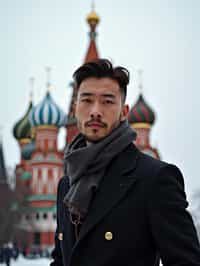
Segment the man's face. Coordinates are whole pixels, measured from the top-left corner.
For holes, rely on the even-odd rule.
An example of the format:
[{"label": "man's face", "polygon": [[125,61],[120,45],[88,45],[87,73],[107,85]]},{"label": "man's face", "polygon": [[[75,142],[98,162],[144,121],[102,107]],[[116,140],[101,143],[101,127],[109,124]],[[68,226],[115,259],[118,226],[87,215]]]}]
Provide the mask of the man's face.
[{"label": "man's face", "polygon": [[76,116],[79,130],[85,136],[88,141],[92,142],[96,142],[100,140],[110,134],[112,130],[118,126],[121,121],[125,120],[128,112],[128,106],[123,104],[121,91],[117,82],[109,78],[96,78],[92,77],[84,80],[79,86],[75,111]]}]

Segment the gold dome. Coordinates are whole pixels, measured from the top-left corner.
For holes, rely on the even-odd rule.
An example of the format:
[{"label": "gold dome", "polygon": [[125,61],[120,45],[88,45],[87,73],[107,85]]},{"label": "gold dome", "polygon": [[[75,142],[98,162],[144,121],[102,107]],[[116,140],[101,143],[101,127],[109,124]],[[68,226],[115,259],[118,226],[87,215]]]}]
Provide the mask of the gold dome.
[{"label": "gold dome", "polygon": [[93,10],[88,14],[87,18],[87,22],[91,25],[95,25],[93,24],[97,25],[99,23],[100,19],[96,12]]}]

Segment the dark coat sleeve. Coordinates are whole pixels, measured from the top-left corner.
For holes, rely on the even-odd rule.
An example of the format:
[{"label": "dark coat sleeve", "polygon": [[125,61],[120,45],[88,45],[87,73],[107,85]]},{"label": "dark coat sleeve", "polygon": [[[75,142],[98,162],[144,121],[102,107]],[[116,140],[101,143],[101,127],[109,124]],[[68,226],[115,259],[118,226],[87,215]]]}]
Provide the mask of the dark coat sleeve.
[{"label": "dark coat sleeve", "polygon": [[63,266],[63,261],[61,249],[60,244],[60,242],[58,238],[58,226],[60,223],[59,219],[60,215],[59,216],[60,208],[60,204],[62,196],[62,193],[63,187],[65,183],[65,178],[67,177],[62,177],[64,178],[61,178],[58,185],[57,194],[57,226],[55,234],[55,246],[51,254],[53,260],[50,264],[50,266]]},{"label": "dark coat sleeve", "polygon": [[178,168],[172,165],[167,165],[161,169],[159,173],[150,186],[150,191],[147,204],[148,208],[148,213],[152,235],[164,266],[200,266],[200,248],[195,227],[194,226],[191,216],[186,209],[188,205],[184,189],[184,183],[182,175]]}]

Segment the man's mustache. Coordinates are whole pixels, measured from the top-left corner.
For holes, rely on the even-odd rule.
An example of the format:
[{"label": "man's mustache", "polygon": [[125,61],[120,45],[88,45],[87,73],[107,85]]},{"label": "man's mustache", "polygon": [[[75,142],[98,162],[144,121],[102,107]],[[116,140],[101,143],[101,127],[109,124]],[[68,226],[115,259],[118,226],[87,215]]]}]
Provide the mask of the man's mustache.
[{"label": "man's mustache", "polygon": [[107,127],[107,124],[103,122],[99,119],[91,119],[91,120],[86,122],[85,125],[85,126],[89,126],[94,123],[97,123],[101,125],[99,126],[106,127]]}]

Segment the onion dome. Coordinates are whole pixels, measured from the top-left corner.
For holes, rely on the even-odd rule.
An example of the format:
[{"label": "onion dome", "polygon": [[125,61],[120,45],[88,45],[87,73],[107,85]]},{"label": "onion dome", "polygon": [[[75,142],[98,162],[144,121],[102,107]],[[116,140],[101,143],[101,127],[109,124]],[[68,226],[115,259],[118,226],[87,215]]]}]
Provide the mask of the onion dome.
[{"label": "onion dome", "polygon": [[58,106],[54,101],[51,96],[49,92],[49,90],[46,94],[45,98],[39,104],[32,108],[32,109],[29,115],[29,119],[31,123],[32,126],[51,126],[60,127],[65,125],[66,123],[66,115]]},{"label": "onion dome", "polygon": [[129,113],[128,119],[130,124],[142,123],[146,124],[153,125],[153,124],[155,120],[155,115],[152,109],[151,108],[145,101],[142,94],[140,93],[139,97],[136,103],[135,104],[131,109]]},{"label": "onion dome", "polygon": [[36,145],[35,147],[35,142],[33,141],[29,143],[24,146],[23,146],[21,154],[22,154],[22,158],[25,160],[30,160],[31,158],[32,153],[35,151]]},{"label": "onion dome", "polygon": [[31,125],[28,117],[33,107],[32,102],[33,101],[31,101],[25,114],[15,125],[13,129],[13,133],[14,137],[18,140],[26,139],[31,137]]},{"label": "onion dome", "polygon": [[87,19],[88,24],[92,27],[96,27],[100,21],[100,19],[96,12],[93,10],[88,14]]}]

